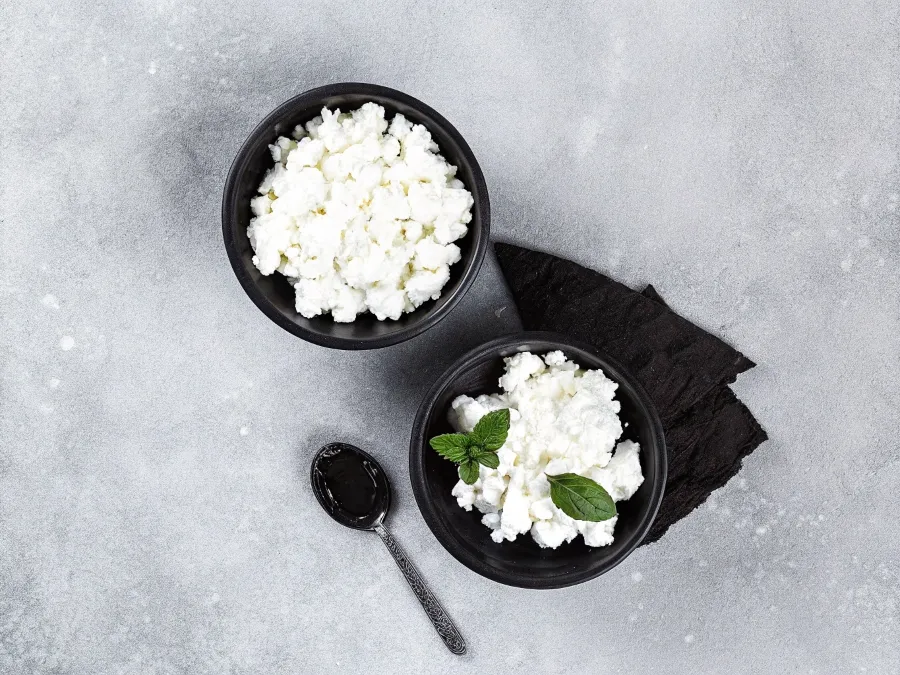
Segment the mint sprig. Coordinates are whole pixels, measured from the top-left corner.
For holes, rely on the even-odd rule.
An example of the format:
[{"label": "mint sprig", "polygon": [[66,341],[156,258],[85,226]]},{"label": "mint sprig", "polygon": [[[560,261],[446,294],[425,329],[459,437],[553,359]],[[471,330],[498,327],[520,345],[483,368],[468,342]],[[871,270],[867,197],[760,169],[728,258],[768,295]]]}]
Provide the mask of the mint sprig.
[{"label": "mint sprig", "polygon": [[458,473],[462,481],[470,485],[475,483],[479,476],[479,464],[495,470],[499,465],[499,459],[496,453],[506,442],[510,424],[510,413],[507,408],[486,413],[478,422],[471,433],[444,434],[430,439],[430,446],[443,457],[459,465]]}]

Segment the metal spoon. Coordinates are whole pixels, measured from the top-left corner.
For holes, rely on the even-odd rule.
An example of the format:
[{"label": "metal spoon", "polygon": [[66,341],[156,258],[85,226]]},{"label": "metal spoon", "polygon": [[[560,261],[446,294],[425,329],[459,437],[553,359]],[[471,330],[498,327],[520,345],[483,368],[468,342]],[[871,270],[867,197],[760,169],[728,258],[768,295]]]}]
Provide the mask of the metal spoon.
[{"label": "metal spoon", "polygon": [[323,447],[313,459],[311,470],[312,488],[320,504],[335,521],[354,529],[374,531],[384,542],[447,648],[454,654],[461,655],[466,653],[465,641],[435,597],[426,586],[422,578],[402,549],[383,524],[390,505],[390,490],[387,476],[373,457],[355,446],[342,443],[332,443]]}]

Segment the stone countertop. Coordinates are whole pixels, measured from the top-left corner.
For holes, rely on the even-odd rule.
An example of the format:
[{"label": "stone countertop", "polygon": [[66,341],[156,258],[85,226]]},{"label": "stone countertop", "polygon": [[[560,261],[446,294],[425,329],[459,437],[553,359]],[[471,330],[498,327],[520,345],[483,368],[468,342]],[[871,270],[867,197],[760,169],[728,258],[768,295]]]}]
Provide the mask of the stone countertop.
[{"label": "stone countertop", "polygon": [[[900,474],[900,219],[898,6],[896,2],[580,3],[509,8],[497,3],[239,3],[235,2],[41,3],[29,0],[0,7],[0,317],[0,673],[666,673],[897,673],[900,662],[900,570],[896,498]],[[578,587],[545,593],[504,587],[470,573],[436,543],[414,504],[408,482],[407,437],[419,399],[444,368],[467,348],[520,327],[492,257],[461,305],[439,327],[408,343],[379,351],[345,354],[308,345],[276,327],[244,295],[227,262],[220,237],[220,197],[227,169],[245,135],[278,103],[317,84],[350,80],[376,82],[408,92],[442,112],[471,143],[491,191],[494,238],[556,252],[638,287],[651,281],[678,312],[729,341],[759,363],[735,387],[770,435],[733,481],[656,544],[640,549],[611,573]],[[471,643],[461,660],[446,653],[377,537],[340,528],[317,506],[307,483],[308,458],[325,440],[353,441],[380,457],[396,487],[390,526]]]}]

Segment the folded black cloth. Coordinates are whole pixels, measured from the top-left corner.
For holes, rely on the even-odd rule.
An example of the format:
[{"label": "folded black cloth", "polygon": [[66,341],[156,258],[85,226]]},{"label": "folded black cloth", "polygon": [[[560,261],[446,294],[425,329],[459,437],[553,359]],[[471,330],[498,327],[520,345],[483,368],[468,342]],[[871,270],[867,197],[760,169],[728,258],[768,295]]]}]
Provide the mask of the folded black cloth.
[{"label": "folded black cloth", "polygon": [[641,294],[599,273],[562,258],[507,244],[494,245],[500,266],[510,288],[525,329],[555,331],[596,346],[626,365],[653,399],[664,425],[669,458],[669,469],[664,499],[657,517],[644,543],[658,540],[670,526],[688,514],[739,471],[743,459],[768,437],[747,409],[726,385],[755,364],[735,349],[673,312],[650,285]]}]

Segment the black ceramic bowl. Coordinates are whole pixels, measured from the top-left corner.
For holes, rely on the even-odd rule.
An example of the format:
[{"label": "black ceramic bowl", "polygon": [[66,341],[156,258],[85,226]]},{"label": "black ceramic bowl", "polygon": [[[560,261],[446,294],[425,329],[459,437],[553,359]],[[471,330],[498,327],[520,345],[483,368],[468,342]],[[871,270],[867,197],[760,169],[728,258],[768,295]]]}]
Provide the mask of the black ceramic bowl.
[{"label": "black ceramic bowl", "polygon": [[[223,235],[230,262],[242,286],[251,299],[272,321],[298,337],[323,346],[342,349],[366,349],[383,347],[407,340],[432,327],[448,314],[464,295],[479,271],[489,242],[490,209],[488,193],[482,172],[470,148],[458,132],[444,117],[417,99],[395,90],[371,84],[339,83],[310,90],[287,101],[267,116],[253,131],[240,150],[230,170],[224,192],[222,212]],[[451,267],[451,275],[438,300],[428,302],[397,320],[378,321],[372,314],[360,315],[353,323],[335,323],[329,315],[306,319],[295,311],[293,288],[281,274],[262,276],[252,262],[253,253],[246,231],[251,217],[250,204],[265,173],[274,164],[268,148],[280,135],[290,135],[295,126],[315,118],[325,106],[351,112],[370,100],[383,106],[389,119],[399,112],[415,123],[421,123],[429,130],[443,157],[458,169],[456,175],[473,195],[472,217],[467,235],[456,243],[461,249],[462,259]]]},{"label": "black ceramic bowl", "polygon": [[[455,558],[474,571],[495,581],[514,586],[545,589],[569,586],[597,577],[617,565],[635,549],[648,531],[661,503],[667,472],[667,459],[662,425],[651,401],[636,380],[616,362],[591,347],[552,333],[530,332],[501,337],[470,352],[457,361],[440,379],[427,395],[418,412],[413,428],[410,450],[410,475],[415,498],[426,522],[439,541]],[[442,458],[428,446],[428,438],[452,431],[446,417],[451,401],[460,394],[476,395],[499,392],[498,378],[503,374],[503,358],[522,351],[544,354],[558,349],[583,368],[600,369],[619,385],[615,398],[621,403],[620,417],[627,425],[621,438],[640,442],[640,459],[645,481],[631,499],[616,503],[619,514],[613,545],[595,548],[588,547],[580,537],[555,549],[541,549],[528,533],[511,542],[494,543],[490,537],[490,530],[480,522],[482,514],[475,509],[468,513],[459,507],[451,491],[458,479],[455,465]]]}]

